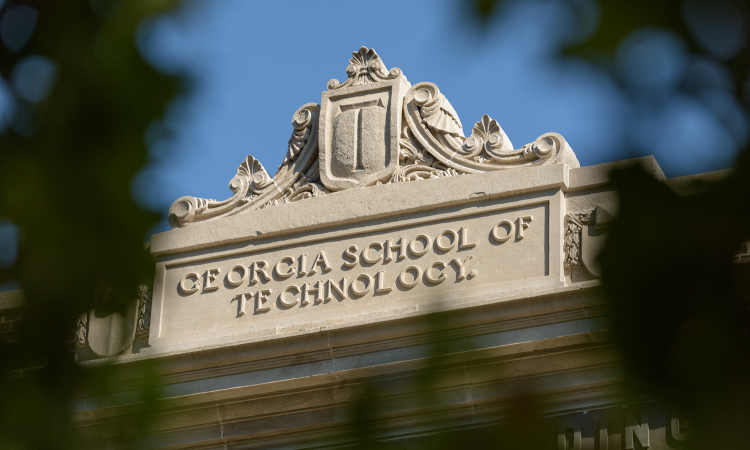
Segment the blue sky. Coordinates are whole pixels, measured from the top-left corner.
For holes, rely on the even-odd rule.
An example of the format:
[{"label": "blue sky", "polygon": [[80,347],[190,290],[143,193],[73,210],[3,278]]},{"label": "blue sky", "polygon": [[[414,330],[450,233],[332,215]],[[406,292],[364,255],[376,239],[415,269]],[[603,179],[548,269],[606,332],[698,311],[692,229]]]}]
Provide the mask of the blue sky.
[{"label": "blue sky", "polygon": [[[717,109],[731,115],[731,97],[720,92],[704,102],[687,96],[662,94],[634,101],[600,68],[582,60],[556,57],[555,49],[585,32],[585,28],[562,3],[538,1],[515,2],[499,13],[484,33],[464,17],[466,8],[458,1],[300,2],[260,2],[224,0],[185,2],[178,10],[145,22],[140,36],[140,45],[149,62],[162,71],[189,73],[188,91],[172,101],[162,124],[173,132],[171,138],[149,139],[153,161],[135,181],[134,191],[141,204],[165,214],[172,201],[183,195],[222,199],[231,195],[227,185],[247,153],[254,155],[272,174],[285,155],[293,111],[306,102],[318,102],[329,78],[343,80],[351,53],[362,45],[375,48],[388,68],[399,66],[412,84],[428,80],[437,84],[456,109],[467,133],[483,113],[499,121],[516,148],[551,130],[563,134],[584,166],[653,153],[669,177],[729,167],[746,128],[744,120],[733,130],[715,117]],[[692,60],[686,50],[668,34],[655,30],[637,37],[614,60],[635,83],[648,84],[663,93],[670,90]]]},{"label": "blue sky", "polygon": [[[131,184],[138,202],[166,218],[151,231],[167,231],[166,212],[173,201],[183,195],[222,199],[231,195],[227,185],[247,154],[255,155],[272,174],[285,155],[292,114],[304,103],[317,102],[331,77],[343,80],[350,55],[362,45],[375,48],[388,68],[400,67],[412,84],[425,81],[435,82],[457,110],[467,134],[484,113],[497,120],[517,148],[552,130],[565,136],[583,166],[654,154],[669,178],[731,167],[738,148],[748,140],[748,118],[736,103],[730,77],[717,62],[690,54],[682,41],[660,29],[643,29],[628,37],[605,69],[582,60],[557,56],[557,49],[591,31],[598,23],[595,7],[581,22],[565,2],[509,0],[509,6],[497,13],[483,32],[467,16],[467,6],[459,0],[309,1],[200,0],[182,2],[176,10],[144,21],[137,36],[144,57],[162,72],[188,74],[185,92],[172,100],[164,116],[145,136],[152,159]],[[15,259],[18,231],[10,222],[0,220],[0,266],[10,266]],[[0,123],[12,110],[12,99],[7,82],[0,83]],[[699,89],[689,96],[676,88],[687,81]],[[588,6],[592,0],[567,0]],[[165,128],[171,132],[166,138],[159,130]]]}]

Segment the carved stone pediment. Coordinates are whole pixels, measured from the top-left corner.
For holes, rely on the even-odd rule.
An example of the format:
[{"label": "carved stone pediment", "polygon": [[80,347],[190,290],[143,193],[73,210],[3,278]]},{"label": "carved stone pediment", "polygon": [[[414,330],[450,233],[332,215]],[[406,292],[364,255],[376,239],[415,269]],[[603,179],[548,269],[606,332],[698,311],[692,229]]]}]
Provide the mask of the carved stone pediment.
[{"label": "carved stone pediment", "polygon": [[229,186],[234,195],[222,201],[185,196],[175,201],[168,212],[172,228],[183,227],[194,223],[311,198],[354,187],[363,187],[384,183],[393,183],[551,164],[566,164],[572,167],[579,167],[577,159],[563,137],[557,133],[547,133],[518,149],[514,149],[508,137],[497,122],[486,115],[474,124],[469,136],[465,135],[458,115],[448,100],[433,83],[423,82],[411,86],[399,68],[387,69],[375,50],[361,47],[353,56],[346,70],[348,79],[341,83],[333,78],[322,95],[321,104],[308,103],[295,112],[292,119],[293,128],[285,157],[276,174],[272,178],[259,161],[250,155],[242,162]]}]

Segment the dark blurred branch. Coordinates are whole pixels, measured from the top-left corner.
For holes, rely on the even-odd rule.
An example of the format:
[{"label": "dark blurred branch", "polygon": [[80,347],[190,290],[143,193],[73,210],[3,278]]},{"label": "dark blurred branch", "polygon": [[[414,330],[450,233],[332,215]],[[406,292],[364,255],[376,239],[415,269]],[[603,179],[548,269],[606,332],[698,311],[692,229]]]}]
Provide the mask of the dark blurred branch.
[{"label": "dark blurred branch", "polygon": [[[693,195],[679,195],[638,166],[610,174],[620,202],[618,218],[613,223],[601,260],[605,293],[613,308],[613,328],[624,356],[632,388],[667,400],[681,408],[692,418],[690,448],[749,448],[750,440],[743,425],[750,421],[750,309],[747,292],[750,280],[748,265],[732,263],[741,243],[750,240],[750,150],[746,142],[737,159],[737,166],[727,179],[700,186]],[[735,99],[747,115],[747,82],[750,71],[750,9],[747,2],[738,0],[717,2],[664,0],[634,1],[600,0],[596,2],[566,2],[600,11],[599,25],[591,35],[561,52],[578,57],[583,56],[602,66],[620,83],[618,69],[611,64],[622,43],[635,32],[651,27],[667,30],[683,41],[692,53],[724,67],[733,78]],[[689,26],[685,9],[689,6],[703,29],[714,30],[710,38],[727,41],[732,30],[718,19],[716,8],[723,8],[724,18],[741,22],[742,39],[734,54],[722,58],[711,52],[701,40],[695,25]],[[505,1],[473,1],[473,9],[485,19]],[[652,93],[639,91],[638,86],[626,86],[634,97],[648,98]]]},{"label": "dark blurred branch", "polygon": [[0,138],[0,213],[22,231],[17,260],[5,279],[13,278],[21,283],[26,303],[20,341],[0,347],[1,377],[20,367],[38,367],[22,378],[0,384],[0,446],[11,442],[19,448],[76,448],[75,432],[69,422],[71,390],[91,374],[75,364],[67,342],[80,313],[104,302],[117,309],[135,298],[137,285],[152,276],[152,264],[142,245],[149,229],[159,217],[138,207],[131,196],[130,186],[134,175],[148,162],[143,133],[148,125],[159,117],[177,88],[175,79],[156,73],[140,56],[134,38],[143,17],[164,11],[173,1],[101,1],[70,2],[38,1],[7,2],[0,13],[7,15],[20,8],[34,8],[37,19],[29,42],[20,49],[11,47],[7,38],[0,54],[0,72],[17,89],[18,70],[33,58],[50,66],[55,79],[46,99],[15,89],[16,113],[11,125]]}]

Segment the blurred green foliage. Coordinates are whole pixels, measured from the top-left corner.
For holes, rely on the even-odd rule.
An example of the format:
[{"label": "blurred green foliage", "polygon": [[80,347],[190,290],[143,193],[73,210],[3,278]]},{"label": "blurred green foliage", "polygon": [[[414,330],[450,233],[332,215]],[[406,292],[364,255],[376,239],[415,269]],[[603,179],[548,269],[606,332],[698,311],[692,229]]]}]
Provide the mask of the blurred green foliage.
[{"label": "blurred green foliage", "polygon": [[[736,161],[736,169],[724,180],[692,186],[693,195],[678,195],[637,165],[610,174],[621,206],[601,258],[604,291],[613,308],[613,329],[624,358],[630,389],[662,398],[684,411],[691,420],[690,448],[734,449],[750,448],[750,438],[744,424],[750,423],[750,308],[748,296],[750,269],[732,262],[742,243],[750,240],[750,149],[746,142]],[[560,0],[583,18],[598,14],[599,20],[594,32],[560,51],[568,57],[583,57],[605,69],[622,88],[636,99],[674,94],[650,91],[647,85],[632,82],[633,74],[644,81],[653,76],[648,65],[627,68],[615,64],[615,55],[629,38],[644,30],[664,30],[678,37],[694,55],[720,66],[731,75],[734,99],[747,115],[750,84],[750,3],[738,0],[602,0],[594,1]],[[501,12],[507,0],[474,0],[472,7],[476,17],[489,27],[491,15]],[[679,80],[677,92],[697,96],[701,80]]]},{"label": "blurred green foliage", "polygon": [[[73,391],[84,382],[106,388],[106,369],[85,369],[75,364],[70,346],[77,316],[98,305],[121,307],[135,298],[137,285],[152,278],[153,266],[144,246],[148,231],[160,217],[137,206],[131,195],[131,180],[148,160],[143,134],[150,123],[159,118],[178,87],[175,79],[158,73],[143,61],[136,46],[136,32],[144,17],[163,11],[175,2],[168,0],[102,0],[80,1],[25,0],[4,2],[0,11],[0,74],[13,87],[14,111],[10,125],[0,137],[0,216],[17,226],[21,235],[16,261],[11,267],[0,269],[0,284],[17,280],[23,289],[26,303],[19,339],[0,347],[0,448],[31,449],[80,448],[70,415]],[[22,377],[12,377],[29,366]]]},{"label": "blurred green foliage", "polygon": [[[142,245],[147,232],[159,217],[136,206],[129,188],[134,175],[146,163],[145,130],[159,116],[177,88],[176,80],[157,73],[142,60],[136,45],[137,29],[143,18],[170,8],[172,0],[152,0],[71,2],[31,0],[23,2],[7,1],[0,10],[0,73],[14,88],[15,106],[12,122],[0,139],[0,214],[20,229],[21,237],[16,262],[9,268],[0,268],[0,284],[18,280],[27,298],[24,325],[18,340],[0,349],[0,448],[27,449],[79,448],[70,415],[73,392],[83,384],[106,394],[109,372],[76,366],[68,347],[76,318],[81,312],[106,303],[111,307],[123,306],[134,298],[136,286],[152,277],[152,264]],[[604,290],[613,307],[613,324],[633,390],[660,397],[683,409],[693,424],[690,445],[694,448],[749,448],[750,436],[743,429],[750,420],[750,328],[746,282],[750,279],[747,267],[732,263],[740,243],[750,239],[750,152],[747,147],[738,155],[736,170],[725,180],[695,187],[696,194],[679,196],[637,166],[611,174],[621,205],[602,258]],[[631,34],[648,27],[670,30],[695,53],[725,67],[733,79],[735,100],[747,111],[750,64],[750,9],[745,1],[603,0],[560,0],[587,18],[597,11],[600,21],[592,34],[561,50],[564,55],[587,58],[603,67],[633,96],[647,95],[612,63],[614,55]],[[492,447],[500,434],[507,448],[541,448],[547,437],[538,433],[533,398],[519,398],[516,418],[500,429],[436,436],[420,443],[432,448]],[[353,432],[360,440],[371,436],[372,403],[384,388],[372,382],[354,411]],[[501,13],[506,0],[474,0],[469,6],[488,27],[491,15]],[[421,384],[433,382],[428,369],[414,378]],[[152,404],[158,393],[144,390],[145,408]],[[733,50],[720,43],[739,41]],[[692,95],[689,82],[679,88]],[[11,375],[29,367],[22,378]],[[136,413],[142,428],[149,422]],[[435,358],[440,359],[441,349],[436,345]]]}]

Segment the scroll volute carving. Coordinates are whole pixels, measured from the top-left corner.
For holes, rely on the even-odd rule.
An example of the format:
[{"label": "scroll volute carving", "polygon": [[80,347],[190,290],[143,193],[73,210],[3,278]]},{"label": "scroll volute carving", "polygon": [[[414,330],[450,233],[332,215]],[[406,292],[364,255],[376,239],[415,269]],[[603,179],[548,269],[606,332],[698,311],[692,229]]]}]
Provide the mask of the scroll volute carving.
[{"label": "scroll volute carving", "polygon": [[557,133],[547,133],[541,136],[537,140],[518,149],[514,149],[508,137],[496,121],[485,115],[475,124],[469,137],[464,136],[462,126],[457,114],[448,100],[433,83],[423,82],[414,85],[406,94],[404,101],[404,113],[406,122],[415,139],[425,150],[446,166],[462,173],[476,173],[537,165],[563,163],[575,167],[579,166],[577,159],[563,137]]},{"label": "scroll volute carving", "polygon": [[275,176],[271,177],[259,161],[249,154],[240,165],[236,174],[229,183],[229,187],[233,194],[230,198],[221,201],[187,196],[177,199],[169,209],[169,221],[172,228],[183,227],[193,223],[236,214],[242,211],[257,209],[281,197],[313,163],[317,158],[317,144],[318,120],[320,109],[318,103],[308,103],[299,108],[292,117],[293,133],[288,143],[287,154]]}]

